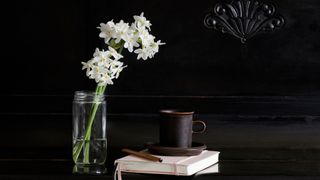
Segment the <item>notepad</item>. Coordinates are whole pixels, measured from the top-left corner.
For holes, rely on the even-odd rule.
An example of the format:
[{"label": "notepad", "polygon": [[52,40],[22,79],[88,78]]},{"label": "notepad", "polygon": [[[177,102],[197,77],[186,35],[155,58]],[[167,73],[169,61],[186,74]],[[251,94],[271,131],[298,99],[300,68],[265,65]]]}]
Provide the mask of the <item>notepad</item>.
[{"label": "notepad", "polygon": [[192,175],[208,167],[213,165],[219,161],[219,151],[214,151],[204,150],[201,154],[194,156],[158,156],[164,161],[160,162],[156,162],[147,160],[137,157],[130,155],[124,157],[116,160],[115,163],[117,166],[117,171],[120,172],[143,173],[152,174],[164,174],[169,175],[188,176]]}]

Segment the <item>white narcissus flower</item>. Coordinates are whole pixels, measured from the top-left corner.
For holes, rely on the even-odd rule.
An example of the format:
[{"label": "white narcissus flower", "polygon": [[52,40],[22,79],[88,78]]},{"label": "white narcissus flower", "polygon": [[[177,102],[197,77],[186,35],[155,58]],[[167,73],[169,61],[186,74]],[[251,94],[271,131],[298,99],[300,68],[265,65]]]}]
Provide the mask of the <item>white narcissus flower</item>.
[{"label": "white narcissus flower", "polygon": [[149,58],[149,53],[147,48],[138,48],[140,49],[136,49],[134,52],[138,54],[137,59],[143,58],[141,59],[146,60],[147,60],[148,56]]},{"label": "white narcissus flower", "polygon": [[109,51],[108,51],[112,57],[113,56],[116,60],[118,60],[122,58],[124,57],[115,50],[115,49],[110,46],[108,48]]},{"label": "white narcissus flower", "polygon": [[123,68],[127,66],[123,66],[123,62],[117,61],[112,61],[110,68],[112,73],[111,76],[117,79],[118,78],[120,73],[123,69]]},{"label": "white narcissus flower", "polygon": [[139,15],[141,16],[136,16],[138,15],[133,16],[135,21],[134,23],[137,29],[146,28],[150,31],[151,30],[150,28],[151,24],[149,20],[147,20],[144,16],[144,12],[143,12]]},{"label": "white narcissus flower", "polygon": [[104,38],[106,44],[109,44],[110,39],[115,37],[115,25],[113,21],[113,20],[110,21],[105,24],[103,23],[100,24],[100,27],[97,27],[101,30],[101,34],[100,32],[99,37]]},{"label": "white narcissus flower", "polygon": [[86,69],[87,73],[86,72],[87,76],[91,79],[93,79],[100,85],[114,84],[112,80],[119,77],[119,73],[127,66],[123,66],[123,62],[119,61],[122,57],[123,56],[116,52],[113,48],[109,46],[109,50],[107,51],[96,49],[92,59],[87,62],[82,62],[83,66],[82,70],[83,69]]},{"label": "white narcissus flower", "polygon": [[140,33],[140,38],[142,43],[142,47],[134,51],[134,52],[138,54],[137,60],[138,59],[143,58],[141,59],[146,60],[149,58],[153,58],[156,52],[157,53],[159,50],[159,45],[163,45],[166,43],[162,43],[161,40],[159,40],[156,42],[153,40],[156,38],[147,31],[143,31],[141,35]]},{"label": "white narcissus flower", "polygon": [[87,63],[83,62],[81,62],[83,66],[82,69],[82,70],[86,69],[86,76],[88,76],[89,77],[91,72],[92,66],[91,65],[91,61],[90,59]]},{"label": "white narcissus flower", "polygon": [[118,43],[122,40],[120,39],[124,39],[124,37],[129,33],[127,32],[131,29],[129,29],[129,25],[128,23],[124,23],[124,22],[122,19],[121,21],[115,24],[115,43]]},{"label": "white narcissus flower", "polygon": [[141,42],[143,46],[147,46],[152,42],[154,41],[155,37],[148,32],[150,31],[147,31],[146,29],[142,31],[139,31],[139,37],[141,40]]},{"label": "white narcissus flower", "polygon": [[137,42],[139,37],[136,34],[135,36],[132,32],[132,34],[128,34],[125,36],[124,37],[124,42],[125,40],[124,47],[125,48],[127,48],[129,52],[133,52],[133,48],[135,47],[139,47],[139,43]]},{"label": "white narcissus flower", "polygon": [[154,42],[154,41],[150,43],[150,47],[149,45],[150,49],[151,52],[152,50],[153,56],[156,52],[157,54],[159,50],[159,48],[160,45],[164,45],[166,43],[161,42],[161,40],[156,41],[158,42]]}]

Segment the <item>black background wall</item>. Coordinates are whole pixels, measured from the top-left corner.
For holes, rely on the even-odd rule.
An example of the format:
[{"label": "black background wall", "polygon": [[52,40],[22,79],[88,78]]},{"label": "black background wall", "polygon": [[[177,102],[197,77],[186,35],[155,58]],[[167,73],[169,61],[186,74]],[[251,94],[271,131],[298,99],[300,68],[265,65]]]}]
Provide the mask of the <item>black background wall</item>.
[{"label": "black background wall", "polygon": [[[203,24],[204,17],[217,2],[230,2],[213,0],[193,1],[172,1],[164,0],[142,1],[74,1],[65,2],[47,1],[14,1],[1,5],[1,87],[0,134],[2,138],[0,149],[2,158],[70,158],[71,150],[71,105],[73,92],[77,90],[94,89],[95,83],[87,78],[81,68],[81,62],[90,59],[96,47],[102,47],[103,41],[98,37],[99,31],[96,27],[102,22],[123,20],[132,22],[132,16],[139,14],[143,11],[152,24],[152,34],[166,43],[155,58],[147,61],[137,60],[134,54],[124,53],[124,59],[128,67],[121,74],[115,85],[108,87],[108,118],[109,149],[128,147],[142,148],[144,141],[157,141],[157,111],[162,108],[190,108],[197,112],[197,117],[206,121],[209,127],[207,134],[195,137],[196,140],[204,142],[212,148],[224,151],[223,158],[264,158],[293,158],[297,152],[300,158],[320,157],[317,153],[320,146],[319,120],[320,70],[320,0],[293,0],[265,1],[276,5],[278,13],[284,17],[286,22],[284,28],[274,33],[257,35],[247,42],[247,55],[243,55],[243,44],[232,36],[208,29]],[[136,138],[127,140],[134,133]],[[234,154],[233,150],[245,150]]]}]

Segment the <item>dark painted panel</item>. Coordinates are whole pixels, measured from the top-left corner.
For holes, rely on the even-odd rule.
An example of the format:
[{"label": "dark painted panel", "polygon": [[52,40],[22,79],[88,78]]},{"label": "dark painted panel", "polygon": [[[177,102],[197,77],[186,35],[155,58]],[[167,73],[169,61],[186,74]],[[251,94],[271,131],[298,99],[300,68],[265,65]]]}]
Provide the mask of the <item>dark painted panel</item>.
[{"label": "dark painted panel", "polygon": [[0,73],[1,85],[0,94],[48,94],[57,93],[62,94],[84,87],[85,82],[78,78],[82,75],[80,60],[86,58],[87,40],[87,20],[86,1],[82,0],[60,1],[37,1],[33,0],[27,1],[16,0],[14,1],[9,1],[1,5],[0,9],[1,27],[1,40],[3,45],[1,49],[0,57],[2,64]]},{"label": "dark painted panel", "polygon": [[125,53],[125,63],[129,66],[122,73],[120,77],[112,87],[108,88],[108,94],[175,95],[319,95],[319,67],[320,48],[319,41],[320,35],[319,14],[320,2],[316,0],[294,0],[290,1],[282,0],[267,0],[276,5],[279,13],[286,19],[285,27],[279,31],[271,34],[258,35],[248,42],[248,57],[242,58],[242,45],[236,38],[205,28],[203,21],[205,15],[218,0],[207,0],[199,2],[159,0],[147,1],[137,1],[125,0],[120,3],[116,1],[96,1],[72,1],[64,2],[48,1],[40,3],[35,1],[21,2],[14,2],[2,7],[3,29],[3,42],[6,46],[2,50],[1,57],[4,67],[15,67],[15,74],[8,68],[1,69],[1,80],[6,88],[1,88],[1,92],[7,94],[68,94],[80,89],[94,89],[94,82],[85,78],[85,72],[81,71],[81,61],[85,61],[91,57],[95,48],[103,44],[98,36],[99,30],[95,28],[101,23],[113,19],[117,21],[121,19],[130,21],[133,15],[144,11],[146,16],[152,21],[152,33],[158,38],[166,42],[154,59],[146,62],[135,60],[135,55]]},{"label": "dark painted panel", "polygon": [[[180,109],[191,109],[201,114],[243,115],[272,116],[303,116],[307,117],[320,115],[320,98],[311,96],[142,96],[124,95],[126,96],[109,95],[107,98],[107,108],[109,113],[128,113],[132,114],[141,113],[156,113],[161,109],[171,108]],[[67,95],[20,95],[0,96],[1,100],[0,104],[1,104],[0,114],[14,115],[15,114],[53,114],[71,114],[72,106],[73,97],[71,93]]]}]

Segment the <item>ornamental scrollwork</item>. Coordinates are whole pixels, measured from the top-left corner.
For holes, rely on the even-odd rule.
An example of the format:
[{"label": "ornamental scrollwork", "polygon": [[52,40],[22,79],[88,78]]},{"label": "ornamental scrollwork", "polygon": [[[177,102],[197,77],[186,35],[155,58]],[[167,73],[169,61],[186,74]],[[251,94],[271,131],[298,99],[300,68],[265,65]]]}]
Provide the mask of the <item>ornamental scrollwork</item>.
[{"label": "ornamental scrollwork", "polygon": [[216,4],[211,12],[207,14],[204,20],[204,23],[206,27],[215,29],[223,33],[227,33],[232,35],[240,39],[243,44],[249,39],[259,33],[272,32],[277,30],[284,26],[285,20],[281,15],[276,14],[276,10],[274,5],[251,0],[235,0],[230,3],[220,3]]}]

